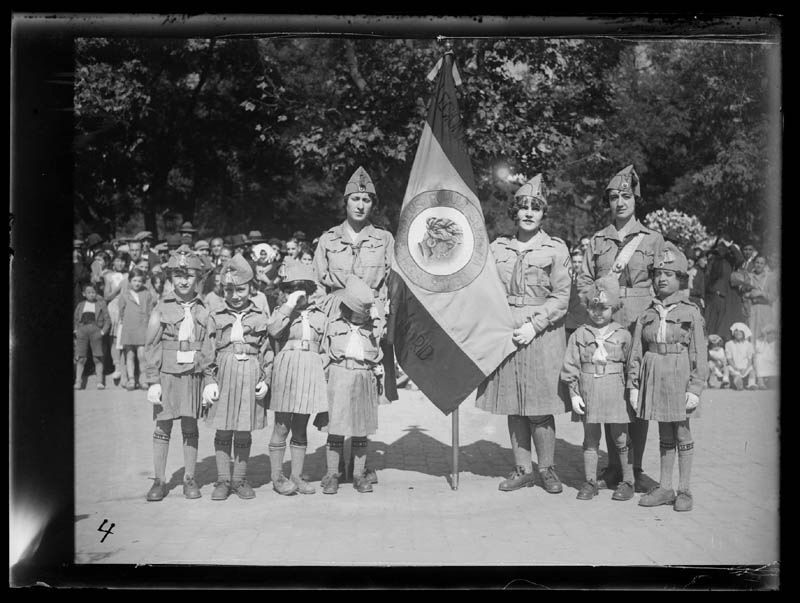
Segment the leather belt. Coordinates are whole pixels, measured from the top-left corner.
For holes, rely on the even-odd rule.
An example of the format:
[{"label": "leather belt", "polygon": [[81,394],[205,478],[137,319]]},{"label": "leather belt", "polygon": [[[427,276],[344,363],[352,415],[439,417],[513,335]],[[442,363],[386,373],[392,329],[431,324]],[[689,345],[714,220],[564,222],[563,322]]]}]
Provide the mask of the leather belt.
[{"label": "leather belt", "polygon": [[581,363],[581,372],[597,375],[614,374],[619,374],[625,372],[622,363],[615,363],[617,362],[608,364]]},{"label": "leather belt", "polygon": [[317,353],[319,353],[320,348],[319,343],[306,340],[290,340],[282,347],[281,351],[289,351],[293,350],[310,351]]},{"label": "leather belt", "polygon": [[333,362],[338,366],[340,366],[349,370],[371,370],[371,365],[363,361],[358,360],[349,358],[346,358],[341,360]]},{"label": "leather belt", "polygon": [[229,345],[219,350],[218,353],[226,353],[239,354],[256,355],[259,353],[259,349],[257,345],[249,343],[235,342],[230,342]]},{"label": "leather belt", "polygon": [[631,297],[653,297],[649,286],[645,288],[643,287],[620,287],[620,292],[619,294],[620,298]]},{"label": "leather belt", "polygon": [[678,354],[683,353],[686,348],[683,344],[677,343],[663,343],[649,342],[647,350],[650,352],[662,355],[671,354]]},{"label": "leather belt", "polygon": [[185,341],[170,340],[166,341],[162,341],[162,349],[166,350],[189,351],[193,350],[198,351],[202,349],[202,341]]},{"label": "leather belt", "polygon": [[536,306],[543,305],[546,301],[547,298],[531,296],[507,295],[508,305],[521,307],[522,306]]}]

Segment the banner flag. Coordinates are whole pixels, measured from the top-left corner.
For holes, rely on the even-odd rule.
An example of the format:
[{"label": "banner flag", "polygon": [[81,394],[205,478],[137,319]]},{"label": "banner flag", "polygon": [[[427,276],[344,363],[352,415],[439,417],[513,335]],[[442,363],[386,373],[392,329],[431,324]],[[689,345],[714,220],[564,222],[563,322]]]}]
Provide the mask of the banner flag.
[{"label": "banner flag", "polygon": [[471,163],[466,149],[456,95],[453,55],[448,51],[436,76],[435,88],[402,205],[389,281],[390,297],[389,341],[393,343],[398,361],[408,376],[443,413],[450,414],[516,348],[512,342],[513,320],[489,245],[483,214],[477,195]]}]

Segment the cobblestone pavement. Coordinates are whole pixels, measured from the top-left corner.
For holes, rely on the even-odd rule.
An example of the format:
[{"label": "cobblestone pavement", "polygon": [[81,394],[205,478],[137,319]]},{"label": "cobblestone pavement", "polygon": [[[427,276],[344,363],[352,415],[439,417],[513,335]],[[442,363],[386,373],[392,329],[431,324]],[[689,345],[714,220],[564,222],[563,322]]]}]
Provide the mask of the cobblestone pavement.
[{"label": "cobblestone pavement", "polygon": [[[449,485],[451,422],[418,391],[402,390],[400,401],[380,408],[380,429],[370,442],[369,463],[377,469],[380,482],[371,494],[359,494],[346,482],[335,496],[322,495],[318,483],[325,471],[325,435],[310,427],[307,469],[318,489],[315,495],[282,497],[271,490],[267,444],[272,426],[254,433],[249,475],[257,496],[252,500],[211,501],[210,495],[216,476],[212,430],[201,425],[197,476],[203,495],[200,500],[184,500],[180,485],[183,476],[180,429],[174,430],[167,470],[171,491],[161,503],[145,502],[145,494],[152,483],[151,410],[144,391],[94,390],[93,377],[75,399],[75,541],[76,563],[290,565],[340,564],[417,565],[710,565],[767,564],[779,560],[779,406],[776,392],[705,391],[702,397],[702,417],[691,422],[696,444],[692,480],[695,508],[691,513],[676,513],[671,507],[643,508],[636,501],[614,502],[608,489],[590,502],[574,498],[582,481],[582,427],[566,414],[557,417],[556,467],[565,487],[561,495],[548,494],[539,486],[508,493],[496,489],[513,464],[505,418],[475,409],[473,398],[465,401],[460,408],[460,487],[454,492]],[[657,424],[650,423],[644,470],[657,480],[659,476]],[[115,526],[103,543],[98,529],[105,518]],[[600,467],[606,466],[606,452],[601,449]]]}]

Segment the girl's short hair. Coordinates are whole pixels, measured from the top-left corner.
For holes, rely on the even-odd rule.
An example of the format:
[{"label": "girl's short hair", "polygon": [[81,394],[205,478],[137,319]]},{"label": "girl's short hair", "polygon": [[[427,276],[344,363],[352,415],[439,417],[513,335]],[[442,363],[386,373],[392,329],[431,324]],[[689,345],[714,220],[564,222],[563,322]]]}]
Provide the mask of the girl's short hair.
[{"label": "girl's short hair", "polygon": [[314,251],[312,247],[307,243],[303,242],[304,243],[300,243],[299,247],[300,257],[305,254],[310,254],[313,259],[314,253]]},{"label": "girl's short hair", "polygon": [[[372,209],[373,211],[378,207],[379,203],[379,199],[375,193],[366,193],[372,201]],[[342,202],[345,207],[347,206],[347,202],[349,198],[352,194],[365,194],[363,193],[359,193],[353,192],[355,193],[349,193],[343,196],[343,201]]]},{"label": "girl's short hair", "polygon": [[114,256],[112,262],[118,259],[122,260],[125,264],[127,266],[130,262],[130,257],[127,253],[123,252],[117,252]]},{"label": "girl's short hair", "polygon": [[[689,276],[687,273],[671,270],[669,270],[676,273],[678,280],[679,286],[679,290],[687,290],[689,287]],[[648,270],[650,280],[653,281],[655,277],[655,270],[660,270],[659,268],[655,268],[651,266]]]},{"label": "girl's short hair", "polygon": [[521,197],[515,197],[508,209],[508,215],[512,221],[517,221],[517,214],[520,209],[524,208],[525,204],[530,200],[532,209],[543,209],[543,218],[546,217],[548,209],[548,204],[543,200],[536,197],[523,196]]},{"label": "girl's short hair", "polygon": [[128,277],[129,281],[138,276],[138,277],[142,278],[143,282],[147,282],[147,273],[142,270],[138,268],[133,268],[129,273]]}]

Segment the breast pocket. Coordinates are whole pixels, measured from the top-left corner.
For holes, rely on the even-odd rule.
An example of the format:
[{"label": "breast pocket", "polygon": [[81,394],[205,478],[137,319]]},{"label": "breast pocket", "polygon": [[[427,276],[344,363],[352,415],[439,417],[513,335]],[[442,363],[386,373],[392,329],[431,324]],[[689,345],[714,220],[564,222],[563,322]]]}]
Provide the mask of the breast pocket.
[{"label": "breast pocket", "polygon": [[593,259],[596,275],[602,275],[611,271],[613,267],[618,250],[618,247],[612,242],[604,239],[603,242],[599,244],[593,256]]},{"label": "breast pocket", "polygon": [[649,268],[653,266],[654,262],[654,253],[652,249],[646,248],[638,248],[633,254],[628,264],[629,270],[631,274],[636,273],[640,273],[646,276],[648,274]]},{"label": "breast pocket", "polygon": [[550,288],[550,275],[554,259],[552,256],[540,253],[531,253],[526,256],[526,280],[529,285]]},{"label": "breast pocket", "polygon": [[361,265],[366,268],[384,267],[384,246],[376,241],[364,241],[360,247],[359,254],[358,254]]}]

